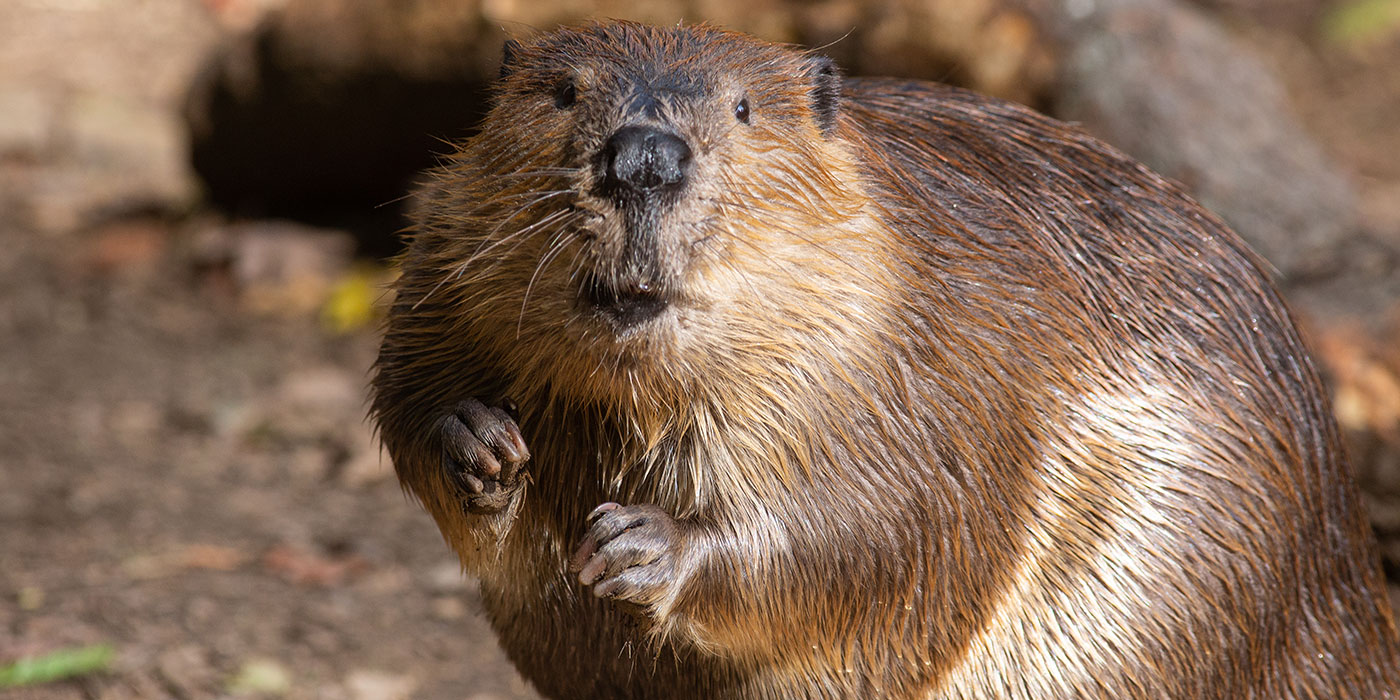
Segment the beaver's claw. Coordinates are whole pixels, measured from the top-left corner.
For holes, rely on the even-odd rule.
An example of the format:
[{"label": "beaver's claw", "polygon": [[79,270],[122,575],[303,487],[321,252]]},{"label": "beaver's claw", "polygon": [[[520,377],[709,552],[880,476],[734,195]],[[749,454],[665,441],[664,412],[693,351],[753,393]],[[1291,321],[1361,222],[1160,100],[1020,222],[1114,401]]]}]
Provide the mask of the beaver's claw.
[{"label": "beaver's claw", "polygon": [[493,513],[502,510],[523,482],[522,470],[530,456],[516,421],[506,409],[513,405],[505,401],[506,406],[490,407],[475,399],[467,399],[457,404],[437,423],[443,449],[443,466],[463,493],[466,506],[473,513]]}]

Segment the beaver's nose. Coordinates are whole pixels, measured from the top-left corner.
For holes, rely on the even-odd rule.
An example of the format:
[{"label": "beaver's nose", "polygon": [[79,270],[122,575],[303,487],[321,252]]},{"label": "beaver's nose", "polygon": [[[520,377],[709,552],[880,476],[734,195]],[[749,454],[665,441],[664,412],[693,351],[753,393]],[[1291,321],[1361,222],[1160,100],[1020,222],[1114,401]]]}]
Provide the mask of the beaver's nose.
[{"label": "beaver's nose", "polygon": [[649,194],[657,190],[679,188],[684,182],[690,168],[692,152],[684,140],[673,133],[649,126],[627,126],[616,131],[603,146],[601,157],[605,189],[615,196],[627,192],[641,194]]}]

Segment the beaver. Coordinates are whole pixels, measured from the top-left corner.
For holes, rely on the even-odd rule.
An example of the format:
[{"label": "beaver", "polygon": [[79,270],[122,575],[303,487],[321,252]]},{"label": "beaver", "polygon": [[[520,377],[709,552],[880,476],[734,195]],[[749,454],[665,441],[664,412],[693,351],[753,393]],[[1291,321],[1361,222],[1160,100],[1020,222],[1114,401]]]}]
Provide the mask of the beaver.
[{"label": "beaver", "polygon": [[1221,222],[1160,176],[1078,130],[1022,107],[924,81],[845,78],[827,57],[710,27],[598,22],[508,44],[490,115],[426,180],[373,377],[372,415],[402,483],[425,507],[480,588],[484,610],[511,660],[545,697],[564,698],[1373,698],[1400,696],[1400,650],[1371,535],[1323,389],[1294,324],[1259,260]]}]

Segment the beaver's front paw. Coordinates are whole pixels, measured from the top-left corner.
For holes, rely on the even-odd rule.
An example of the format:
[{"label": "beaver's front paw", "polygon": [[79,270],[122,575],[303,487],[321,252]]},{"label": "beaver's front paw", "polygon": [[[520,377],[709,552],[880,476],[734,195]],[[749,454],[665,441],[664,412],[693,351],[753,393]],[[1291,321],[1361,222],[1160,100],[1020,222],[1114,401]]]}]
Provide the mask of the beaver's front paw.
[{"label": "beaver's front paw", "polygon": [[443,449],[443,464],[448,474],[461,490],[468,510],[475,513],[494,513],[503,509],[523,483],[522,470],[529,458],[529,452],[515,420],[505,407],[489,407],[474,398],[457,403],[438,423]]},{"label": "beaver's front paw", "polygon": [[591,585],[595,596],[619,600],[652,610],[674,597],[676,587],[680,584],[685,540],[681,527],[670,515],[653,505],[621,506],[615,503],[604,503],[588,516],[590,527],[569,565],[584,585]]}]

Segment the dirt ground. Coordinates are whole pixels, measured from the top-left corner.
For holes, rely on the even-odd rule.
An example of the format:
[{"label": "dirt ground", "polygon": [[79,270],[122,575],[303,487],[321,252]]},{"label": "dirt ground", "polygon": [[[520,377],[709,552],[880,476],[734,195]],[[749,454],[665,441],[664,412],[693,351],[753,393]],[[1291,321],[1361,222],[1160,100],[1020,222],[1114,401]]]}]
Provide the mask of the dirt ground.
[{"label": "dirt ground", "polygon": [[[312,306],[298,305],[296,280],[278,282],[280,293],[253,300],[202,242],[230,235],[218,214],[124,218],[73,234],[60,234],[0,215],[0,665],[61,649],[108,643],[116,653],[108,670],[69,680],[0,692],[5,699],[273,697],[378,700],[409,698],[482,700],[536,697],[505,660],[479,613],[479,600],[426,514],[401,492],[365,421],[365,388],[377,340],[372,324],[333,332]],[[1367,233],[1393,250],[1400,238],[1400,71],[1400,42],[1382,52],[1295,61],[1299,48],[1273,33],[1256,37],[1260,51],[1282,68],[1305,119],[1357,176]],[[1317,283],[1294,294],[1305,315],[1320,321],[1346,309],[1338,294],[1394,305],[1394,288],[1355,277]],[[1394,284],[1393,261],[1374,274]]]},{"label": "dirt ground", "polygon": [[[364,386],[376,343],[373,331],[330,335],[313,318],[269,319],[240,309],[220,287],[182,264],[179,251],[166,250],[112,277],[72,243],[0,226],[0,338],[0,460],[4,463],[0,502],[0,661],[86,644],[110,643],[117,653],[110,672],[4,695],[26,698],[186,698],[280,696],[291,698],[532,698],[499,651],[477,612],[477,598],[427,516],[402,494],[364,422]],[[176,234],[153,222],[146,234],[165,241]]]}]

